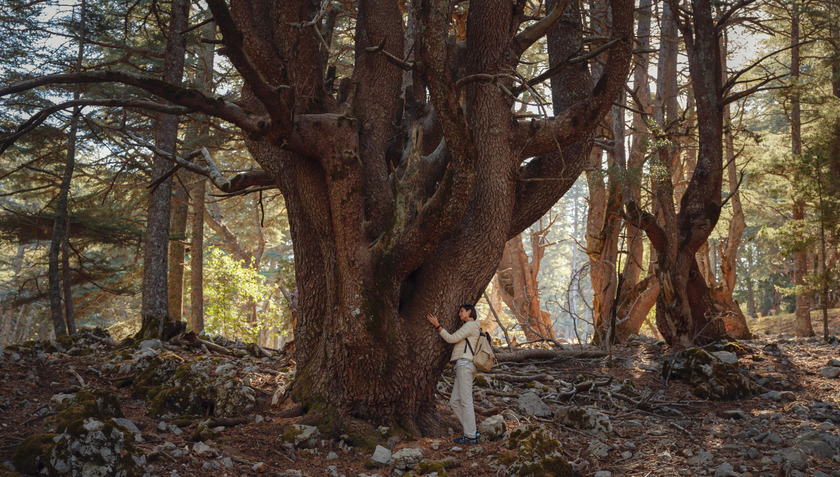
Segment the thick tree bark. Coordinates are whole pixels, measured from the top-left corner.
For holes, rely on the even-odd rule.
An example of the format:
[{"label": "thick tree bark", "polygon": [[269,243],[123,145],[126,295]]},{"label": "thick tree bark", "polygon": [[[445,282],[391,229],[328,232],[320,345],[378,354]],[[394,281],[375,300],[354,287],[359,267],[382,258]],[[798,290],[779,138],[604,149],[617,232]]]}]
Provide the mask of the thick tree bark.
[{"label": "thick tree bark", "polygon": [[[143,329],[147,329],[152,320],[158,320],[162,324],[169,314],[168,299],[168,257],[171,190],[172,177],[168,177],[150,192],[144,254],[144,264],[142,308]],[[180,86],[183,74],[189,6],[189,0],[172,0],[167,44],[164,58],[163,81]],[[158,122],[155,133],[155,144],[156,148],[169,154],[175,154],[178,128],[178,116],[170,114],[161,113],[158,118]],[[154,161],[152,180],[157,180],[166,174],[171,166],[169,161],[156,155]],[[171,318],[179,319],[180,315]]]},{"label": "thick tree bark", "polygon": [[[651,26],[651,0],[640,0],[637,12],[637,33],[638,53],[636,53],[633,71],[633,82],[634,88],[632,96],[634,107],[631,125],[632,141],[628,159],[626,179],[631,199],[637,203],[641,203],[641,186],[642,168],[646,160],[646,150],[651,140],[646,120],[650,118],[652,112],[650,102],[650,88],[648,75]],[[629,243],[626,274],[623,284],[624,290],[621,292],[625,295],[639,282],[643,269],[644,242],[642,238],[643,232],[631,221],[626,221],[626,236]]]}]

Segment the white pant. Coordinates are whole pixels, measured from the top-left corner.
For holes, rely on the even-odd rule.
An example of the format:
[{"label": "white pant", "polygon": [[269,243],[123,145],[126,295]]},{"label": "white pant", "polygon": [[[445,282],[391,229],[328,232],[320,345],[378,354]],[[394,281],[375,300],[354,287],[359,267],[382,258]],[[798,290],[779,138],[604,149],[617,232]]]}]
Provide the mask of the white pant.
[{"label": "white pant", "polygon": [[476,433],[476,427],[472,393],[473,381],[477,371],[473,362],[467,364],[454,367],[455,376],[453,389],[450,400],[450,405],[463,427],[465,436],[470,437],[475,437]]}]

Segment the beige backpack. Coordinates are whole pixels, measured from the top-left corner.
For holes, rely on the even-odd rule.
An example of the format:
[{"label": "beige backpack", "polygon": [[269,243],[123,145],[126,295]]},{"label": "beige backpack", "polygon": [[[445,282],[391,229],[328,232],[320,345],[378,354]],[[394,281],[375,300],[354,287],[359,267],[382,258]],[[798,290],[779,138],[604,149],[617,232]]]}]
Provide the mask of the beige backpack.
[{"label": "beige backpack", "polygon": [[465,339],[467,347],[468,347],[473,355],[473,361],[478,371],[485,372],[490,371],[497,361],[491,344],[491,338],[489,334],[480,330],[480,333],[475,350],[472,349],[469,339]]}]

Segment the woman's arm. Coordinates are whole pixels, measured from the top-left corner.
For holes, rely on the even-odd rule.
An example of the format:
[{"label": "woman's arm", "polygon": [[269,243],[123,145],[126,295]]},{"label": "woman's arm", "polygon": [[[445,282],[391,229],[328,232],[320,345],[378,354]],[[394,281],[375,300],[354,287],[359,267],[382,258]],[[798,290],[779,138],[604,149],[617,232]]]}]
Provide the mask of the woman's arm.
[{"label": "woman's arm", "polygon": [[480,329],[476,321],[466,322],[463,327],[462,325],[455,333],[451,334],[443,328],[440,329],[440,336],[446,341],[451,344],[457,343],[471,336],[478,336],[480,333]]}]

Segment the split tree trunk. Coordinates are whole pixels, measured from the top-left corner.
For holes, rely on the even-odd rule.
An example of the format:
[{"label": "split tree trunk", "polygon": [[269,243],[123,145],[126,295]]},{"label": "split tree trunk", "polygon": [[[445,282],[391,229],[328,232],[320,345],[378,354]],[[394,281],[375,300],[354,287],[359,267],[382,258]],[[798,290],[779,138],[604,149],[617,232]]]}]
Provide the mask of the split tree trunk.
[{"label": "split tree trunk", "polygon": [[549,245],[544,242],[548,228],[538,230],[529,230],[532,254],[529,259],[522,242],[522,234],[517,235],[506,243],[502,257],[497,269],[496,276],[498,280],[500,296],[516,318],[525,336],[527,341],[548,340],[555,340],[555,333],[550,314],[541,308],[540,292],[538,278],[541,261],[544,256],[544,249]]},{"label": "split tree trunk", "polygon": [[698,137],[698,162],[681,202],[679,214],[671,207],[673,187],[668,180],[662,180],[656,192],[662,215],[661,224],[651,214],[643,214],[634,203],[629,204],[631,214],[644,219],[645,229],[658,256],[656,271],[662,290],[657,301],[657,326],[664,339],[671,345],[685,346],[717,340],[727,335],[722,321],[717,316],[706,282],[700,272],[695,255],[711,233],[720,215],[723,163],[723,111],[719,40],[709,0],[692,0],[693,15],[691,24],[682,25],[689,55],[689,67],[697,111]]}]

